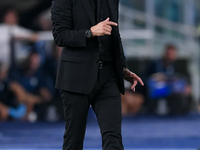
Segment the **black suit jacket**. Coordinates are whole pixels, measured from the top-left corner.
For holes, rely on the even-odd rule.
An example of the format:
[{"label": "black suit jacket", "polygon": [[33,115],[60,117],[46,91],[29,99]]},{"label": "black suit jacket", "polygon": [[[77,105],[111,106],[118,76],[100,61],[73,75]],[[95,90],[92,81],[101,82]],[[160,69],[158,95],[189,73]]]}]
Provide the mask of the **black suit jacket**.
[{"label": "black suit jacket", "polygon": [[[56,88],[63,90],[72,92],[85,94],[89,94],[93,88],[98,76],[98,63],[99,57],[98,42],[97,37],[87,40],[85,37],[85,31],[95,25],[95,17],[91,6],[89,0],[54,0],[52,3],[51,13],[51,17],[53,25],[53,33],[54,39],[57,45],[61,47],[64,47],[61,56],[57,75]],[[123,67],[127,67],[126,61],[123,50],[118,25],[116,28],[113,25],[111,35],[113,39],[113,44],[114,48],[112,52],[115,64],[118,74],[119,78],[119,82],[120,92],[124,95],[124,86],[122,73]],[[118,23],[118,0],[108,0],[110,11],[110,20]]]}]

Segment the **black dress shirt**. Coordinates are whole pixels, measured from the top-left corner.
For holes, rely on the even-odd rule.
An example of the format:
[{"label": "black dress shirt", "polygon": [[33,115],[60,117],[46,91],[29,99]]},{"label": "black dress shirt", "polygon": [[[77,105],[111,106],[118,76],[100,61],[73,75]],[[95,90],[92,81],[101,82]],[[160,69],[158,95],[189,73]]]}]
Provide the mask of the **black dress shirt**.
[{"label": "black dress shirt", "polygon": [[89,0],[93,11],[94,13],[96,24],[97,22],[97,0]]},{"label": "black dress shirt", "polygon": [[[102,21],[107,19],[109,17],[110,19],[110,12],[107,0],[90,0],[91,6],[94,12],[95,19],[97,24]],[[112,37],[109,35],[106,35],[98,37],[99,45],[99,49],[100,55],[99,60],[106,61],[111,61],[113,60],[111,51],[113,47]]]}]

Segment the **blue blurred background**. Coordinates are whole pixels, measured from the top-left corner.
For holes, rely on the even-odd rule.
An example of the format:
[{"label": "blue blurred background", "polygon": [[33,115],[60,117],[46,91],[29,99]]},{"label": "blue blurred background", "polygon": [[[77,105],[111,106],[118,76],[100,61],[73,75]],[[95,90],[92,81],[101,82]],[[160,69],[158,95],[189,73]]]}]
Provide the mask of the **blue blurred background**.
[{"label": "blue blurred background", "polygon": [[[120,0],[119,11],[119,26],[123,44],[128,63],[129,69],[139,75],[145,83],[144,87],[137,85],[135,94],[129,90],[129,83],[125,82],[126,90],[126,94],[122,95],[123,133],[124,143],[125,149],[200,149],[200,49],[199,45],[200,41],[200,0]],[[54,88],[58,62],[62,49],[54,44],[51,31],[52,29],[50,17],[50,12],[51,0],[0,0],[0,113],[0,149],[61,149],[62,143],[62,136],[64,129],[64,123],[62,105],[62,101],[60,95],[60,91]],[[101,149],[101,139],[96,118],[92,110],[90,110],[88,116],[88,124],[85,143],[85,149]]]}]

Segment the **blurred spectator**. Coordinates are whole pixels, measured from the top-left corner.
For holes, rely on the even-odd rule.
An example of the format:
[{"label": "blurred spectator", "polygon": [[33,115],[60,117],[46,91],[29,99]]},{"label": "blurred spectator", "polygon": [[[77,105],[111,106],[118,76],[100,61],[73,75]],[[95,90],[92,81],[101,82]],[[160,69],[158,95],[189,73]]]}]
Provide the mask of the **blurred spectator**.
[{"label": "blurred spectator", "polygon": [[51,31],[52,29],[52,25],[50,17],[50,10],[48,9],[44,11],[36,18],[35,23],[33,28],[37,29],[35,30],[46,31]]},{"label": "blurred spectator", "polygon": [[[166,45],[164,56],[160,59],[153,61],[146,70],[144,78],[145,82],[146,80],[147,90],[148,106],[150,111],[159,114],[180,114],[184,113],[188,111],[190,106],[189,103],[188,97],[191,93],[191,88],[188,84],[187,82],[187,78],[183,75],[178,73],[176,69],[177,54],[177,50],[175,46],[171,44],[167,44],[169,45]],[[180,66],[183,67],[185,66]]]},{"label": "blurred spectator", "polygon": [[11,44],[11,39],[14,38],[19,40],[20,39],[29,40],[33,41],[37,40],[38,36],[38,35],[33,33],[33,32],[18,25],[18,16],[17,11],[12,8],[10,8],[6,10],[3,16],[3,22],[0,26],[0,34],[1,32],[0,41],[0,61],[5,64],[7,65],[11,65],[10,64],[11,49],[10,51]]},{"label": "blurred spectator", "polygon": [[[63,107],[62,103],[61,94],[59,89],[55,89],[54,86],[52,87],[54,91],[53,100],[47,105],[43,106],[43,110],[40,115],[43,120],[50,121],[57,121],[63,119]],[[57,69],[59,61],[59,58],[61,54],[62,48],[57,46],[54,43],[54,47],[52,50],[50,54],[46,59],[45,63],[43,67],[43,70],[48,74],[55,84],[56,80]]]},{"label": "blurred spectator", "polygon": [[134,93],[133,91],[126,89],[125,94],[126,95],[121,95],[122,107],[122,114],[123,116],[127,116],[131,115],[132,116],[137,114],[141,108],[144,101],[144,96],[142,94],[138,93]]},{"label": "blurred spectator", "polygon": [[17,69],[12,73],[11,74],[12,78],[20,84],[21,84],[24,90],[24,92],[26,96],[26,100],[27,110],[28,114],[34,111],[38,112],[40,108],[34,107],[35,105],[42,104],[42,103],[50,101],[52,98],[53,93],[52,88],[54,88],[53,82],[50,77],[46,74],[44,73],[42,69],[40,69],[40,55],[36,52],[34,51],[30,53],[28,58],[25,61],[22,66],[18,71]]},{"label": "blurred spectator", "polygon": [[25,96],[20,85],[16,82],[9,80],[8,75],[8,67],[4,65],[4,67],[1,63],[0,68],[0,121],[4,120],[8,120],[10,116],[11,117],[17,119],[23,118],[26,112],[26,106],[24,105],[26,98],[25,100]]},{"label": "blurred spectator", "polygon": [[[50,76],[54,83],[54,85],[56,81],[57,69],[58,65],[60,56],[61,54],[62,48],[55,45],[54,46],[54,47],[52,51],[50,56],[47,59],[45,63],[43,68],[46,73]],[[55,95],[55,97],[58,97],[56,98],[60,97],[60,90],[56,89],[54,90],[56,90]]]},{"label": "blurred spectator", "polygon": [[[57,108],[56,109],[62,112],[62,107],[60,110],[60,105],[61,101],[57,102],[56,101],[52,102],[51,99],[60,99],[60,90],[55,90],[53,82],[55,82],[55,76],[57,69],[57,65],[60,52],[58,48],[54,49],[52,42],[51,24],[50,17],[50,13],[47,11],[41,14],[38,18],[38,27],[42,32],[35,33],[18,25],[18,16],[17,12],[12,8],[10,8],[5,10],[4,16],[2,20],[3,22],[0,26],[0,31],[2,34],[0,37],[0,60],[4,65],[8,66],[8,71],[10,79],[14,80],[13,86],[18,92],[21,97],[20,103],[15,108],[15,112],[13,111],[15,115],[17,110],[22,112],[22,107],[17,108],[21,103],[24,104],[25,116],[23,116],[23,119],[28,119],[32,121],[36,120],[38,115],[44,119],[48,114],[48,120],[59,120],[57,118],[61,118],[63,117],[55,117],[52,119],[52,109],[54,112],[54,104]],[[2,102],[0,105],[1,110],[9,110],[10,105],[7,105]],[[9,117],[9,113],[2,113],[5,118]],[[32,44],[34,45],[34,52],[31,52],[30,48],[32,47]],[[17,95],[13,93],[13,98],[17,98]],[[30,45],[28,41],[34,42]]]},{"label": "blurred spectator", "polygon": [[47,57],[51,57],[51,52],[55,50],[54,49],[52,42],[53,38],[52,35],[52,26],[50,16],[50,10],[48,9],[43,12],[37,17],[36,18],[34,22],[36,23],[34,25],[33,23],[33,28],[39,31],[38,34],[38,40],[35,44],[37,49],[36,49],[38,53],[39,53],[41,57],[41,62],[43,66],[45,62]]},{"label": "blurred spectator", "polygon": [[157,72],[163,73],[169,76],[172,75],[174,75],[176,73],[175,70],[175,66],[174,66],[176,62],[177,58],[177,50],[175,46],[170,44],[166,45],[166,46],[163,58],[156,60],[151,63],[150,64],[146,70],[145,75],[146,79],[147,78],[151,75],[155,73],[159,73]]}]

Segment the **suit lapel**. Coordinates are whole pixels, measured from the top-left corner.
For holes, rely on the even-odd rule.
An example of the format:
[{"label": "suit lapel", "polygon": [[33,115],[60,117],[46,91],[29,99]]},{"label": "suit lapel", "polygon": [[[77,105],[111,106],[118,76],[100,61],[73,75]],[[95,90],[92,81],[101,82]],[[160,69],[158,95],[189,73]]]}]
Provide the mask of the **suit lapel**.
[{"label": "suit lapel", "polygon": [[86,12],[87,12],[89,18],[93,26],[94,24],[95,26],[95,17],[90,3],[89,0],[81,0]]},{"label": "suit lapel", "polygon": [[[119,23],[118,22],[118,13],[117,15],[118,11],[118,0],[107,0],[108,2],[109,7],[110,11],[110,15],[111,15],[110,17],[111,21]],[[118,26],[116,27],[117,26],[112,26],[111,37],[112,35],[113,39],[117,44],[113,44],[116,46],[117,46],[119,42],[118,41],[119,33]]]},{"label": "suit lapel", "polygon": [[118,11],[118,0],[106,0],[108,1],[109,9],[110,9],[111,21],[117,22],[117,12],[115,11]]}]

